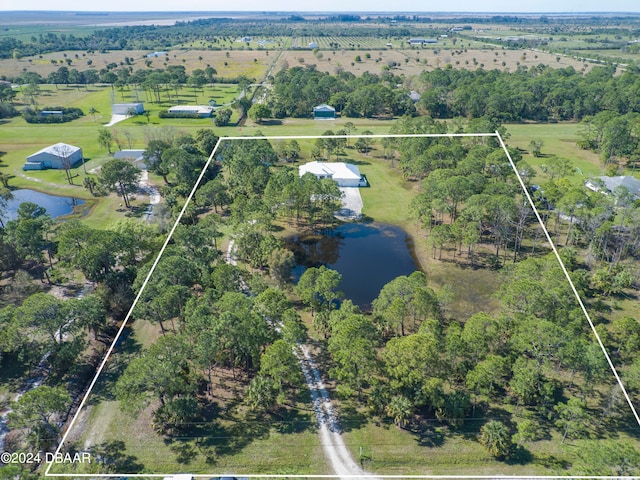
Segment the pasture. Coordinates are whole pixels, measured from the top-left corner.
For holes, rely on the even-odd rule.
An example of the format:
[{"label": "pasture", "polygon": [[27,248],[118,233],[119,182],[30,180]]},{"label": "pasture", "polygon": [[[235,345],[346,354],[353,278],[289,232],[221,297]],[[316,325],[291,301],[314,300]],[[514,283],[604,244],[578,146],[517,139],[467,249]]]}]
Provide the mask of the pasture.
[{"label": "pasture", "polygon": [[255,80],[262,80],[276,58],[276,54],[267,50],[210,50],[204,49],[178,48],[167,50],[167,54],[156,57],[146,57],[153,51],[145,50],[124,50],[101,52],[64,51],[13,59],[0,59],[2,74],[9,78],[17,77],[28,71],[37,73],[46,78],[51,73],[56,71],[62,66],[81,71],[92,70],[98,72],[107,67],[112,68],[155,69],[178,65],[182,65],[188,74],[197,69],[204,70],[208,65],[216,69],[218,78],[235,78],[242,75]]}]

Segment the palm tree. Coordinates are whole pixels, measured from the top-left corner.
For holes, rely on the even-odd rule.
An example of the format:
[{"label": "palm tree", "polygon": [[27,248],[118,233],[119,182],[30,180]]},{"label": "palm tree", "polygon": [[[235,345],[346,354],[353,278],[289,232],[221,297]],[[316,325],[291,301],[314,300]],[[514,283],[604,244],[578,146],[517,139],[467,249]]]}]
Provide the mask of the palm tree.
[{"label": "palm tree", "polygon": [[96,117],[96,113],[100,113],[99,112],[95,107],[90,107],[88,111],[88,113],[92,115],[95,123]]},{"label": "palm tree", "polygon": [[94,194],[94,190],[97,186],[97,181],[92,177],[85,177],[83,181],[83,187],[89,189],[89,190],[91,194]]},{"label": "palm tree", "polygon": [[398,395],[393,397],[386,407],[386,414],[394,418],[394,422],[398,428],[403,428],[407,424],[409,419],[413,413],[413,405],[409,399],[402,395]]},{"label": "palm tree", "polygon": [[479,440],[482,445],[486,447],[489,453],[496,458],[507,458],[511,454],[512,448],[512,442],[510,433],[506,425],[498,421],[492,420],[485,424],[481,429]]}]

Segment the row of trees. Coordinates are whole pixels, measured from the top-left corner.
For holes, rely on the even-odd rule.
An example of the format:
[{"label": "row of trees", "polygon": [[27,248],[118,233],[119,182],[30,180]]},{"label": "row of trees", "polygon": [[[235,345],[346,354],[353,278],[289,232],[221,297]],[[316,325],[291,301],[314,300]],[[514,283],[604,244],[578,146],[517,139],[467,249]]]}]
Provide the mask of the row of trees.
[{"label": "row of trees", "polygon": [[370,117],[382,115],[390,115],[397,116],[415,113],[415,109],[406,89],[397,89],[396,85],[402,83],[403,79],[387,72],[380,76],[366,72],[359,78],[349,72],[343,72],[335,76],[317,70],[312,66],[296,67],[278,72],[274,78],[274,87],[267,100],[274,117],[310,117],[315,106],[324,103],[328,103],[348,117]]}]

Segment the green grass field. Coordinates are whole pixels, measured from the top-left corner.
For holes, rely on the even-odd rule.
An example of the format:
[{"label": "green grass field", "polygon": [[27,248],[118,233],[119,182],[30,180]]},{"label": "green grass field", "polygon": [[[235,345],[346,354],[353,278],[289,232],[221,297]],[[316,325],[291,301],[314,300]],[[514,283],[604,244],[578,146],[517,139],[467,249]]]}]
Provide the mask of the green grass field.
[{"label": "green grass field", "polygon": [[[603,175],[600,159],[596,153],[581,149],[577,146],[577,142],[580,138],[579,133],[579,125],[575,123],[554,123],[552,124],[511,124],[505,125],[511,136],[506,140],[507,144],[517,147],[525,151],[524,160],[539,171],[540,165],[544,164],[547,158],[552,155],[570,160],[577,169],[572,178],[577,182],[584,181],[591,176]],[[541,150],[542,156],[537,158],[530,154],[529,143],[533,140],[542,140],[544,144]],[[540,174],[533,180],[541,182],[546,181],[546,175]]]}]

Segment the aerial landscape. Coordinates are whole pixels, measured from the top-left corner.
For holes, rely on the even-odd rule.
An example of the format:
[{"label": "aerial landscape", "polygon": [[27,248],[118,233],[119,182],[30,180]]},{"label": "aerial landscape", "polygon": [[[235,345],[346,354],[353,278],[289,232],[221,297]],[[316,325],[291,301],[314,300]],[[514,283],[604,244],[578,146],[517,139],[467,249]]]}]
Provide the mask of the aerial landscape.
[{"label": "aerial landscape", "polygon": [[453,477],[640,477],[640,11],[620,0],[604,12],[589,5],[513,12],[490,2],[481,11],[413,12],[409,6],[358,5],[346,12],[330,1],[323,12],[302,11],[284,1],[267,7],[239,2],[236,11],[208,11],[195,0],[172,12],[140,2],[135,11],[116,1],[109,11],[89,10],[71,0],[54,12],[32,0],[20,12],[0,6],[0,480],[72,477],[244,478],[253,476],[363,478]]}]

